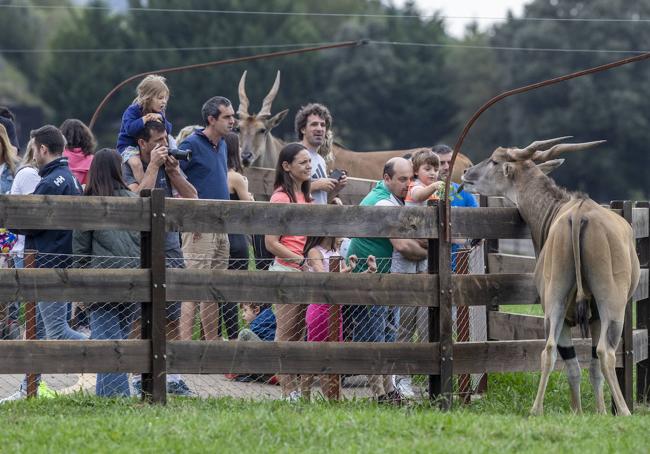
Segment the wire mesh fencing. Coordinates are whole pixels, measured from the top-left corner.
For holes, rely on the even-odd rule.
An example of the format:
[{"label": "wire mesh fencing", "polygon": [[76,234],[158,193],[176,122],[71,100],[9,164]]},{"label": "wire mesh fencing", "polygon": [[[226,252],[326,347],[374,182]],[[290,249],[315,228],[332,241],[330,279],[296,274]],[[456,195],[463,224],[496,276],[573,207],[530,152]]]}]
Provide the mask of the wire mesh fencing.
[{"label": "wire mesh fencing", "polygon": [[[482,306],[458,306],[453,309],[454,319],[454,339],[456,343],[475,341],[487,341],[487,323],[486,308]],[[483,247],[476,246],[468,248],[459,248],[454,254],[452,262],[455,266],[453,271],[457,274],[485,274]],[[457,376],[457,392],[462,401],[467,402],[485,386],[486,374],[462,374]]]},{"label": "wire mesh fencing", "polygon": [[[428,342],[427,307],[357,306],[318,304],[288,304],[217,302],[190,302],[176,301],[167,303],[167,340],[208,340],[230,342],[291,341],[322,342]],[[302,375],[246,374],[167,374],[167,393],[173,396],[264,398],[290,398],[322,395],[326,397],[392,399],[427,399],[427,376]],[[36,301],[31,319],[25,301],[8,301],[0,305],[0,325],[3,340],[25,338],[29,327],[35,328],[36,339],[140,339],[141,302],[133,301],[116,301],[109,303],[81,303],[73,301]],[[79,392],[110,396],[138,396],[142,389],[140,374],[106,373],[102,374],[44,374],[36,377],[40,397]],[[251,249],[248,257],[232,257],[226,266],[199,254],[167,259],[167,268],[209,268],[234,270],[285,271],[308,272],[293,262],[254,257]],[[64,268],[139,269],[140,257],[87,256],[52,254],[36,254],[32,266],[43,268]],[[485,339],[486,332],[484,308],[462,308],[454,310],[456,342]],[[482,272],[482,253],[480,247],[454,252],[455,272]],[[26,390],[26,377],[22,375],[0,375],[0,400],[24,397]],[[463,396],[473,393],[480,382],[481,376],[472,376],[463,382],[462,375],[458,382],[458,392]],[[6,254],[0,257],[0,266],[7,268],[25,268],[24,256]],[[366,269],[367,259],[360,259],[356,266]],[[345,264],[342,269],[336,271],[351,272]]]}]

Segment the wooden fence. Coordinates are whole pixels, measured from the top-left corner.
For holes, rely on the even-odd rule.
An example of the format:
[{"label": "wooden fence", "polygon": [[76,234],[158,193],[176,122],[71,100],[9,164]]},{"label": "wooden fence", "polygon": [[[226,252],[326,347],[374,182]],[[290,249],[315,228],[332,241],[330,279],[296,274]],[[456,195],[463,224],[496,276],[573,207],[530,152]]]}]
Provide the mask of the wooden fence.
[{"label": "wooden fence", "polygon": [[[539,370],[543,339],[520,339],[518,333],[539,337],[534,328],[517,332],[506,340],[454,343],[452,337],[452,305],[496,307],[505,304],[533,304],[537,297],[531,273],[516,269],[507,274],[452,275],[450,268],[450,244],[441,239],[440,207],[407,207],[313,206],[243,202],[165,199],[160,189],[140,198],[48,196],[0,196],[0,224],[8,228],[128,230],[143,231],[142,256],[144,269],[0,269],[0,301],[30,301],[143,302],[143,340],[105,341],[0,341],[0,373],[35,373],[126,372],[143,373],[143,394],[155,402],[166,402],[166,373],[397,374],[425,374],[430,376],[430,396],[447,409],[451,407],[453,374]],[[255,301],[288,304],[323,303],[361,305],[421,306],[429,307],[429,343],[229,342],[165,341],[165,303],[169,301]],[[430,274],[418,275],[254,272],[250,271],[219,271],[164,268],[164,231],[177,231],[403,238],[428,238]],[[637,329],[632,329],[631,317],[627,317],[622,348],[618,351],[617,362],[626,397],[631,407],[633,364],[639,363],[639,395],[645,396],[650,386],[648,374],[648,205],[625,202],[614,207],[633,225],[643,266],[640,285],[633,299],[637,302]],[[530,233],[514,207],[452,208],[451,219],[453,238],[528,238]],[[590,340],[575,341],[580,360],[590,358]],[[492,315],[489,324],[493,335],[506,323]],[[506,263],[502,256],[492,259]]]}]

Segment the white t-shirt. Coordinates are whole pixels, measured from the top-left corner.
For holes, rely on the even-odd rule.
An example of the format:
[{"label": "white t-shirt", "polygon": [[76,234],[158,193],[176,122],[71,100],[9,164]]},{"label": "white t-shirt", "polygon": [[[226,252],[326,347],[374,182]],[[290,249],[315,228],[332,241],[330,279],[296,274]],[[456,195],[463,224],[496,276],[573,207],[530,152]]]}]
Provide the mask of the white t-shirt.
[{"label": "white t-shirt", "polygon": [[401,200],[395,197],[395,195],[391,193],[391,197],[390,198],[381,200],[376,203],[375,206],[404,206],[404,201]]},{"label": "white t-shirt", "polygon": [[[32,194],[40,181],[41,178],[38,172],[35,168],[27,166],[19,169],[14,178],[10,192],[10,194],[23,195]],[[24,250],[25,236],[23,235],[18,235],[17,241],[12,250],[13,253],[21,255]]]},{"label": "white t-shirt", "polygon": [[[319,179],[328,177],[326,164],[324,158],[317,153],[316,151],[308,150],[311,158],[312,172],[311,180],[313,181]],[[312,191],[311,194],[315,204],[327,204],[328,194],[326,191],[320,190],[318,191]]]},{"label": "white t-shirt", "polygon": [[[402,254],[395,250],[394,249],[391,259],[391,266],[390,273],[405,273],[414,274],[418,272],[426,272],[427,268],[427,259],[423,259],[418,261],[412,261],[405,258]],[[375,206],[403,206],[406,204],[392,194],[390,198],[382,200],[376,203]]]}]

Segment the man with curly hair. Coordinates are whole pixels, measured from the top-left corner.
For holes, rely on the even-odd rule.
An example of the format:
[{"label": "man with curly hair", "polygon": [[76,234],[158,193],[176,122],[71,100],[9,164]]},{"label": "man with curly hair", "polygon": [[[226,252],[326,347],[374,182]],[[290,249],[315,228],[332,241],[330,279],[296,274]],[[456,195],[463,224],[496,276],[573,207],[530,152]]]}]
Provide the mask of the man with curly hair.
[{"label": "man with curly hair", "polygon": [[332,117],[328,108],[322,104],[311,103],[300,108],[295,118],[295,130],[299,140],[306,147],[310,154],[312,167],[311,192],[315,204],[326,204],[333,199],[347,185],[347,177],[343,172],[338,179],[328,177],[326,161],[317,151],[323,144],[332,125]]}]

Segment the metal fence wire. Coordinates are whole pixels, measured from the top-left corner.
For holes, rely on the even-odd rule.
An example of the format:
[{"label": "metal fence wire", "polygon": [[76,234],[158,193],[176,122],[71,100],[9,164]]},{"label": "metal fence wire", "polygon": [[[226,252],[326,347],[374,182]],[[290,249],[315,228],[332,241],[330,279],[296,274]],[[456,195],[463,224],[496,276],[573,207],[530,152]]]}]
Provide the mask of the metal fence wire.
[{"label": "metal fence wire", "polygon": [[[227,342],[290,340],[313,342],[333,341],[388,342],[427,342],[427,307],[342,306],[323,304],[295,305],[274,305],[262,303],[211,302],[205,303],[175,301],[167,303],[167,340],[221,340]],[[272,398],[306,398],[320,394],[332,398],[340,390],[342,398],[411,399],[418,400],[427,398],[426,376],[387,375],[383,376],[280,376],[269,374],[167,374],[167,391],[169,395],[204,397]],[[0,305],[0,332],[2,340],[25,339],[28,326],[36,327],[36,339],[140,339],[140,304],[136,301],[116,301],[109,303],[81,303],[72,301],[36,302],[35,317],[29,318],[25,301],[7,301]],[[136,374],[44,374],[36,377],[39,397],[45,397],[80,392],[92,394],[137,396],[141,391],[140,375]],[[113,257],[48,254],[35,254],[34,266],[48,268],[77,268],[140,269],[140,257]],[[485,307],[460,307],[453,312],[456,342],[486,340]],[[470,249],[458,249],[452,259],[456,273],[483,273],[483,255],[481,245]],[[0,399],[11,400],[27,396],[26,376],[18,375],[0,375]],[[252,250],[248,258],[230,259],[228,270],[258,270],[265,273],[274,260],[254,257]],[[458,376],[455,391],[465,400],[476,390],[482,380],[482,375]],[[24,257],[10,254],[0,255],[0,268],[25,268]],[[204,258],[185,255],[184,260],[168,259],[167,267],[196,267]],[[358,266],[364,265],[366,260],[360,260]]]}]

